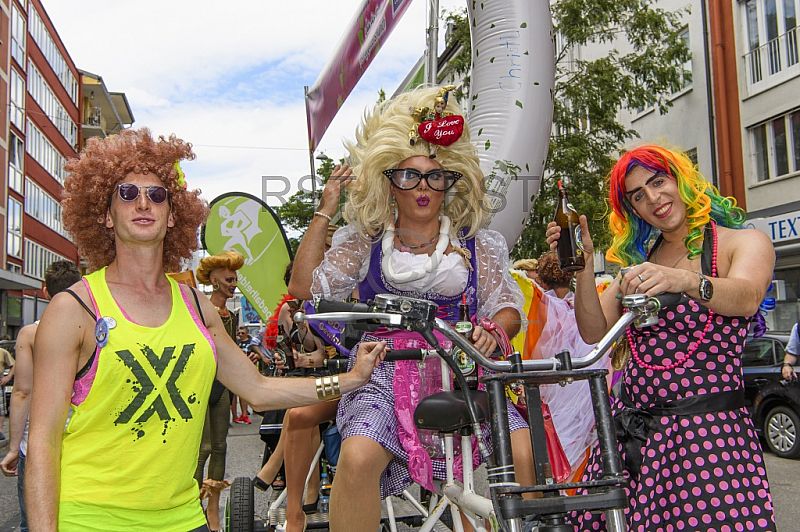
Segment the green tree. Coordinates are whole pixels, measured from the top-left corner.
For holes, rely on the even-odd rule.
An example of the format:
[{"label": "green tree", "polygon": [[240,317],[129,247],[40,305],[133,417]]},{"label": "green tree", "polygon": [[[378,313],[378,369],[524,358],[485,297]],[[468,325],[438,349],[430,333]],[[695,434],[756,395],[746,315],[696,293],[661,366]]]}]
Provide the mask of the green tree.
[{"label": "green tree", "polygon": [[[682,68],[692,55],[680,35],[685,26],[681,19],[688,9],[669,11],[659,8],[650,0],[558,0],[551,5],[554,29],[557,36],[553,126],[543,181],[522,235],[512,250],[512,258],[535,257],[548,249],[545,240],[546,225],[552,219],[556,204],[558,179],[564,183],[577,210],[589,218],[595,247],[602,249],[609,245],[610,238],[603,220],[607,214],[605,179],[621,146],[639,135],[619,122],[619,111],[655,107],[663,115],[671,106],[671,95],[683,88],[692,74]],[[467,16],[465,11],[443,14],[445,22],[455,24],[450,40],[462,46],[448,66],[462,77],[469,72],[471,55]],[[593,59],[584,59],[570,55],[578,48],[595,45],[609,47],[606,55]]]}]

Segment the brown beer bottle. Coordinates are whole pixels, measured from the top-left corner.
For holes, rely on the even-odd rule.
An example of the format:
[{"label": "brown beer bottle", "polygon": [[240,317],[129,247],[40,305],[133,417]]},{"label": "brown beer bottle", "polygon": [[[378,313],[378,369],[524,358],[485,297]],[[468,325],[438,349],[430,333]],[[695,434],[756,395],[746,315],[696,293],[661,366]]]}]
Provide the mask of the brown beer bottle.
[{"label": "brown beer bottle", "polygon": [[[474,360],[472,359],[458,347],[454,345],[453,350],[454,358],[471,389],[477,389],[478,385],[478,375],[477,366]],[[462,301],[459,307],[459,317],[454,327],[457,332],[472,343],[472,333],[474,328],[470,317],[469,306],[466,301],[466,294],[462,294]],[[460,389],[458,381],[454,378],[454,389]]]},{"label": "brown beer bottle", "polygon": [[558,199],[554,220],[561,229],[557,250],[559,265],[560,269],[565,272],[575,272],[582,271],[585,266],[579,216],[570,202],[562,183],[558,181],[559,192]]}]

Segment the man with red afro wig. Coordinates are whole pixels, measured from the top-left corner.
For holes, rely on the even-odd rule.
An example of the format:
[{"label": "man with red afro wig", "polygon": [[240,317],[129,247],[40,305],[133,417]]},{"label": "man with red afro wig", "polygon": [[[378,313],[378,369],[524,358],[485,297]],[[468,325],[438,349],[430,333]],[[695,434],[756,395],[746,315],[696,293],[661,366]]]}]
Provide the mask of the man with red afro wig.
[{"label": "man with red afro wig", "polygon": [[174,137],[154,139],[146,128],[89,141],[79,159],[68,161],[63,204],[63,221],[92,272],[50,301],[37,329],[25,496],[31,530],[195,532],[208,530],[193,477],[212,382],[215,377],[258,410],[271,410],[306,405],[337,397],[365,384],[385,352],[385,343],[374,343],[359,350],[356,365],[350,373],[315,380],[262,377],[231,339],[211,301],[165,275],[176,270],[197,246],[197,229],[209,212],[198,191],[189,191],[179,161],[194,159],[190,144]]}]

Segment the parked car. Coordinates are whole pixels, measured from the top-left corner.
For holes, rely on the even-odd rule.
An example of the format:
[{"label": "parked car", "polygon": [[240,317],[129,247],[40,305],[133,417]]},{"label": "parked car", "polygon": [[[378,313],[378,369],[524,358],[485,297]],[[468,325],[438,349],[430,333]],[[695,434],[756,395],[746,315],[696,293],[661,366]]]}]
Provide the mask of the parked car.
[{"label": "parked car", "polygon": [[[756,429],[774,454],[784,458],[800,458],[800,381],[787,382],[782,378],[781,372],[785,351],[785,347],[789,339],[789,333],[770,333],[758,338],[748,337],[744,348],[742,361],[745,386],[746,405],[750,411]],[[800,363],[794,368],[800,375]]]}]

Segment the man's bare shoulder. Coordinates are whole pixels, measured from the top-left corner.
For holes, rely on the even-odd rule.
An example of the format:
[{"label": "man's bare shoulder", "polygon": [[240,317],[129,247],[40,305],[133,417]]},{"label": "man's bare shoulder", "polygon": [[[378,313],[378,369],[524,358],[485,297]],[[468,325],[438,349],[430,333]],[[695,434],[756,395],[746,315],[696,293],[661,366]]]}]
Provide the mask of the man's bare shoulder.
[{"label": "man's bare shoulder", "polygon": [[31,323],[21,328],[17,336],[16,341],[16,348],[18,351],[21,345],[31,346],[33,345],[37,329],[38,329],[38,323]]},{"label": "man's bare shoulder", "polygon": [[65,323],[74,324],[86,322],[93,322],[93,303],[89,291],[81,281],[69,287],[73,294],[64,291],[57,294],[51,299],[40,321],[41,324],[47,324],[54,321]]},{"label": "man's bare shoulder", "polygon": [[733,228],[718,227],[720,239],[723,239],[736,246],[751,246],[755,245],[761,247],[772,247],[773,245],[767,234],[762,231],[753,228],[731,229]]}]

